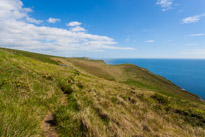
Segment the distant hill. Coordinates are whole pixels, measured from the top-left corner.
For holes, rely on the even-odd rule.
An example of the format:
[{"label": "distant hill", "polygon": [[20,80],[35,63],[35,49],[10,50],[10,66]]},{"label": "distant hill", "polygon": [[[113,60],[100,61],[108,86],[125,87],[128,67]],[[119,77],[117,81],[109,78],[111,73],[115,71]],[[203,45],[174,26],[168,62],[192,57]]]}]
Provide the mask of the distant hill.
[{"label": "distant hill", "polygon": [[0,136],[24,137],[25,136],[45,136],[80,137],[84,136],[89,137],[113,136],[126,137],[161,136],[171,136],[175,137],[180,136],[188,137],[199,136],[205,136],[205,104],[199,97],[189,92],[184,90],[162,77],[154,74],[145,69],[132,64],[112,65],[108,65],[101,60],[93,60],[86,58],[68,58],[45,55],[23,51],[0,48]]}]

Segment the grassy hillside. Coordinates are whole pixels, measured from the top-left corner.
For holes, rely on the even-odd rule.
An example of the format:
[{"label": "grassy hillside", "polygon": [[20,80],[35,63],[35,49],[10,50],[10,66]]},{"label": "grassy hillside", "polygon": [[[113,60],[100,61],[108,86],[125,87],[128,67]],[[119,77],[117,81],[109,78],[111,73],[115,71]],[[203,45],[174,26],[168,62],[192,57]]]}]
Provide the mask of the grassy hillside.
[{"label": "grassy hillside", "polygon": [[57,64],[57,62],[56,62],[50,58],[55,56],[53,56],[47,55],[35,53],[30,52],[26,51],[17,50],[13,49],[1,48],[0,49],[11,53],[14,54],[27,57],[34,59],[39,61],[48,63],[53,64]]},{"label": "grassy hillside", "polygon": [[181,98],[182,99],[186,99],[194,101],[198,101],[199,97],[195,95],[183,90],[179,87],[173,84],[173,83],[162,77],[154,74],[143,68],[130,64],[112,65],[108,65],[103,62],[105,61],[97,60],[91,60],[73,59],[69,59],[57,58],[56,61],[60,63],[62,62],[65,64],[67,63],[68,66],[75,66],[82,71],[83,70],[88,73],[103,78],[110,80],[119,82],[135,87],[143,89],[151,90],[157,92],[173,97]]},{"label": "grassy hillside", "polygon": [[13,50],[0,49],[0,129],[0,136],[50,136],[51,134],[54,136],[72,137],[91,136],[89,137],[114,136],[124,137],[139,136],[183,136],[187,137],[198,136],[205,136],[205,107],[198,97],[182,90],[167,80],[151,73],[145,69],[129,64],[113,66],[107,65],[102,61],[98,61],[83,59],[69,59]]}]

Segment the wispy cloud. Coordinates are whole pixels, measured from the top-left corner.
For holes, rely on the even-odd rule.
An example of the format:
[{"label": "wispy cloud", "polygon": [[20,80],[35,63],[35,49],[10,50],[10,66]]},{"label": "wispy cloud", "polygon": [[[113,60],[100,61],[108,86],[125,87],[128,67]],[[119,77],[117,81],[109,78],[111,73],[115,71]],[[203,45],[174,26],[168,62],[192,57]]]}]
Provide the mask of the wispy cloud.
[{"label": "wispy cloud", "polygon": [[143,32],[154,32],[150,29],[142,29]]},{"label": "wispy cloud", "polygon": [[166,11],[170,9],[171,9],[171,8],[173,4],[174,3],[170,0],[157,0],[157,3],[156,4],[160,6],[162,9],[162,11]]},{"label": "wispy cloud", "polygon": [[129,35],[125,40],[125,42],[130,42],[131,40]]},{"label": "wispy cloud", "polygon": [[65,25],[71,28],[69,29],[74,32],[79,32],[88,31],[86,29],[80,26],[82,23],[77,21],[72,21],[74,22],[70,22]]},{"label": "wispy cloud", "polygon": [[191,34],[188,36],[192,37],[196,37],[205,36],[205,34],[201,33],[196,33],[198,34]]},{"label": "wispy cloud", "polygon": [[193,16],[182,19],[182,23],[185,24],[193,23],[197,22],[202,18],[200,17],[204,17],[205,15],[205,14],[201,14],[199,15]]},{"label": "wispy cloud", "polygon": [[79,28],[82,23],[78,22],[72,22],[68,23],[69,29],[65,29],[54,27],[48,27],[39,25],[35,25],[35,23],[41,23],[36,19],[32,18],[28,13],[33,10],[23,7],[23,3],[19,0],[0,0],[0,46],[4,46],[4,47],[20,49],[40,52],[43,51],[51,51],[60,52],[65,51],[63,52],[74,50],[81,50],[96,51],[104,49],[109,49],[130,50],[134,48],[126,47],[118,47],[114,45],[118,43],[111,38],[106,36],[104,36],[90,34],[86,31],[84,31],[84,28]]},{"label": "wispy cloud", "polygon": [[51,17],[46,21],[49,23],[55,23],[60,21],[60,19],[55,18],[51,18]]},{"label": "wispy cloud", "polygon": [[85,28],[78,26],[71,28],[71,31],[79,32],[82,31],[87,31]]},{"label": "wispy cloud", "polygon": [[39,24],[43,22],[42,20],[37,20],[28,16],[27,15],[26,20],[31,23]]},{"label": "wispy cloud", "polygon": [[181,53],[183,53],[183,54],[189,57],[196,58],[205,58],[205,49],[187,49]]},{"label": "wispy cloud", "polygon": [[71,27],[78,26],[79,26],[83,23],[76,21],[72,21],[74,22],[70,22],[66,24],[67,26]]},{"label": "wispy cloud", "polygon": [[196,43],[189,43],[185,44],[185,46],[198,46],[198,44]]},{"label": "wispy cloud", "polygon": [[184,10],[183,11],[182,9],[178,11],[178,13],[182,13]]},{"label": "wispy cloud", "polygon": [[143,42],[150,43],[154,43],[156,41],[154,40],[147,40]]}]

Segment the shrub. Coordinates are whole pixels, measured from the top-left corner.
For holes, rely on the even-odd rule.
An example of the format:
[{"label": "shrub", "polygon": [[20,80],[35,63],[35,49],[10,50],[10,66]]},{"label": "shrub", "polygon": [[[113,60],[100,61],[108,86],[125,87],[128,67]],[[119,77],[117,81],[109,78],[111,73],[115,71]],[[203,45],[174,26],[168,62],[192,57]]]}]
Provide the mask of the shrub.
[{"label": "shrub", "polygon": [[205,118],[199,113],[195,112],[192,110],[187,110],[189,111],[179,109],[175,109],[175,113],[176,113],[182,116],[185,121],[194,126],[199,126],[205,128]]},{"label": "shrub", "polygon": [[156,93],[150,97],[152,97],[152,98],[161,104],[165,105],[169,104],[169,102],[168,98],[164,96],[157,93]]}]

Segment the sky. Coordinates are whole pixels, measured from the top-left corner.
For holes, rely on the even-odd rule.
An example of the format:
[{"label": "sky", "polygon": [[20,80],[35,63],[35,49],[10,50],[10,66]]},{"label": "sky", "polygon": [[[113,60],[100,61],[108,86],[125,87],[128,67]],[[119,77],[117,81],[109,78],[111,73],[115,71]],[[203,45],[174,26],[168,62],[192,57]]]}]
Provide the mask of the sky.
[{"label": "sky", "polygon": [[69,57],[113,58],[205,58],[205,0],[119,0],[36,0],[0,0],[0,47],[4,47],[29,51],[53,55]]}]

